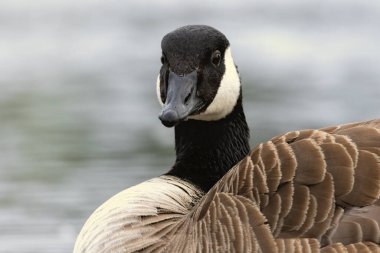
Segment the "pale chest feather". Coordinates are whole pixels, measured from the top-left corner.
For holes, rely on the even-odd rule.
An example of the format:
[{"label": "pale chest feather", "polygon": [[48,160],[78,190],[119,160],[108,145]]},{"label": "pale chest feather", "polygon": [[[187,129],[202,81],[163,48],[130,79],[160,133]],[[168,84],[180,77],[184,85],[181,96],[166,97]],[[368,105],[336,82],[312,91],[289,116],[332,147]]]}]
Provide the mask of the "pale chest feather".
[{"label": "pale chest feather", "polygon": [[188,213],[204,193],[191,184],[172,176],[161,176],[147,181],[127,189],[115,195],[103,204],[92,214],[83,227],[77,239],[74,251],[75,253],[94,252],[98,253],[103,252],[131,252],[142,249],[156,243],[162,241],[165,236],[165,228],[171,227],[181,218]]}]

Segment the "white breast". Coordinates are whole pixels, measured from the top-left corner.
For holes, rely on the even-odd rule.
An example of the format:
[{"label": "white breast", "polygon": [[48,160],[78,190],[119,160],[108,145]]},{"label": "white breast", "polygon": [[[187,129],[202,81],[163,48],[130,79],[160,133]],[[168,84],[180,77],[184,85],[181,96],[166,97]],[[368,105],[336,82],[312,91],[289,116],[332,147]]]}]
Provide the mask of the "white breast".
[{"label": "white breast", "polygon": [[98,208],[89,218],[83,227],[77,239],[73,253],[125,252],[130,252],[135,251],[156,243],[161,239],[158,232],[162,227],[164,222],[168,222],[169,225],[189,212],[195,203],[204,193],[192,185],[173,176],[162,176],[147,181],[127,189],[115,195]]}]

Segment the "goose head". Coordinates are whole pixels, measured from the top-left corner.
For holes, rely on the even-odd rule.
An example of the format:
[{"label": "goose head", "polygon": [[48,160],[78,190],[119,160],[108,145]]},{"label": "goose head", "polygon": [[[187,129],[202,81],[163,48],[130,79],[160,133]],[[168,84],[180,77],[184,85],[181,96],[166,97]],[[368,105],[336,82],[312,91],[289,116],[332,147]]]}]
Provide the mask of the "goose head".
[{"label": "goose head", "polygon": [[231,54],[230,45],[224,34],[211,27],[203,25],[191,25],[179,28],[171,32],[164,36],[161,43],[162,53],[161,61],[162,65],[157,80],[157,93],[158,99],[162,106],[159,118],[165,127],[172,127],[184,121],[189,120],[217,121],[225,117],[232,112],[239,99],[241,89],[239,75]]}]

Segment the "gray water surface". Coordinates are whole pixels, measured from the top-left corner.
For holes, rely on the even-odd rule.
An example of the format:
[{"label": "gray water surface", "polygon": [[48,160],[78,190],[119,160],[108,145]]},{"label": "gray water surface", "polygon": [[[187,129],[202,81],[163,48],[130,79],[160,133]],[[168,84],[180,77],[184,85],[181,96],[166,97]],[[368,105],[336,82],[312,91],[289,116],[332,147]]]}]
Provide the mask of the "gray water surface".
[{"label": "gray water surface", "polygon": [[289,130],[318,127],[380,117],[380,3],[376,1],[346,0],[324,2],[293,0],[282,3],[275,1],[191,1],[104,1],[44,0],[26,1],[2,0],[0,7],[0,252],[45,253],[71,252],[75,238],[85,220],[93,210],[109,197],[127,187],[166,172],[174,160],[173,130],[164,128],[157,119],[159,108],[155,93],[155,83],[160,65],[160,40],[165,33],[185,24],[207,24],[222,30],[230,40],[235,61],[242,76],[245,109],[252,132],[252,145]]}]

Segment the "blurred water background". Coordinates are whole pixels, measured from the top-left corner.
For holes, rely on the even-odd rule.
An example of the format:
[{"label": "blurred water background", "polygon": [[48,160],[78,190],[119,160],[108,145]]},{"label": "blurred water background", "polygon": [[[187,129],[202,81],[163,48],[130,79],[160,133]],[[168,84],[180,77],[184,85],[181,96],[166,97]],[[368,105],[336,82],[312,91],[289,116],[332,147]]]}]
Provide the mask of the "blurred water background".
[{"label": "blurred water background", "polygon": [[245,109],[252,132],[252,145],[289,130],[320,127],[340,123],[380,117],[380,2],[361,0],[307,1],[299,0],[281,1],[154,1],[136,0],[120,1],[80,0],[36,0],[32,1],[2,0],[0,4],[0,252],[16,253],[36,252],[45,253],[71,252],[75,238],[85,220],[96,207],[109,197],[127,187],[166,172],[174,160],[173,130],[164,128],[157,118],[159,108],[155,93],[155,83],[160,64],[160,40],[165,33],[185,24],[207,24],[222,30],[230,39],[233,54],[243,80]]}]

